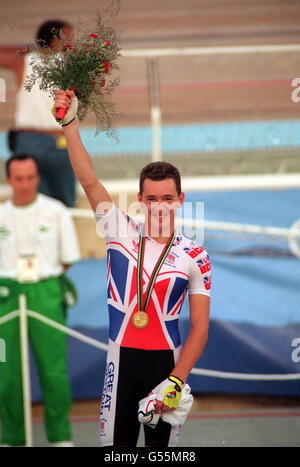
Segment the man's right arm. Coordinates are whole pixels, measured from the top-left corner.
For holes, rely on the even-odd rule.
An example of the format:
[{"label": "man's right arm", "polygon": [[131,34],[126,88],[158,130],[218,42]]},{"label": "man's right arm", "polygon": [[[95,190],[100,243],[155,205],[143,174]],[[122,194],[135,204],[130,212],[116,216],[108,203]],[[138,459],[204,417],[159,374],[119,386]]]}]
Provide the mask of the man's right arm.
[{"label": "man's right arm", "polygon": [[[63,127],[64,134],[66,138],[68,151],[71,163],[77,178],[84,190],[90,203],[92,210],[100,214],[109,209],[112,200],[109,194],[101,182],[97,178],[90,158],[81,140],[76,121],[76,119],[70,123]],[[56,95],[55,108],[64,107],[69,107],[70,98],[74,98],[74,93],[70,91],[57,91]],[[100,203],[105,203],[101,209]]]}]

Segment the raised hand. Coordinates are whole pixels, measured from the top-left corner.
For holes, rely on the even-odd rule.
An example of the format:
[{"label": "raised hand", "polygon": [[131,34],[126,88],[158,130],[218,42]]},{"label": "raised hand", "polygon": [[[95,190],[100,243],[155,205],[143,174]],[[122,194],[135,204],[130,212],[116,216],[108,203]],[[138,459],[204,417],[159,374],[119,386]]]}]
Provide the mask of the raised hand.
[{"label": "raised hand", "polygon": [[56,119],[60,124],[60,125],[65,126],[72,122],[76,117],[78,106],[78,100],[73,90],[62,91],[61,90],[56,91],[54,107],[55,111],[54,110],[54,115]]}]

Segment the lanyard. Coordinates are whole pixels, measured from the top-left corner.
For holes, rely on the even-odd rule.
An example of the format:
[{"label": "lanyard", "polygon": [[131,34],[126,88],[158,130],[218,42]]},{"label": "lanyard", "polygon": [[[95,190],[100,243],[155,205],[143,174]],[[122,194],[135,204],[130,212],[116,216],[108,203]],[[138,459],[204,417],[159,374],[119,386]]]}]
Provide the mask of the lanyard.
[{"label": "lanyard", "polygon": [[145,242],[144,229],[140,238],[138,254],[137,265],[137,288],[138,310],[141,311],[146,312],[157,276],[170,250],[174,240],[175,233],[173,232],[163,250],[154,268],[148,285],[145,300],[143,305],[142,300],[142,275],[144,258],[145,246]]}]

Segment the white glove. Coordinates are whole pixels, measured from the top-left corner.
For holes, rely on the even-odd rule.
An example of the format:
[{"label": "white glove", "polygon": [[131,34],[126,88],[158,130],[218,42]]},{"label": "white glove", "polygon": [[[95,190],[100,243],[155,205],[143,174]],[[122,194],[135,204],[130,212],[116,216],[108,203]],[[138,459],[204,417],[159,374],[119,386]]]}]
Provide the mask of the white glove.
[{"label": "white glove", "polygon": [[160,417],[160,413],[155,413],[156,394],[151,394],[146,398],[142,399],[139,403],[138,418],[139,422],[144,424],[154,429],[157,424]]},{"label": "white glove", "polygon": [[173,410],[166,411],[162,411],[158,413],[155,412],[155,407],[157,399],[157,394],[150,394],[139,402],[138,417],[139,422],[144,424],[152,428],[156,426],[160,417],[166,422],[173,426],[183,425],[185,422],[193,403],[193,397],[191,393],[191,389],[188,384],[184,384],[182,388],[181,397],[177,408]]},{"label": "white glove", "polygon": [[178,378],[172,375],[169,376],[169,377],[157,386],[150,392],[157,394],[157,400],[160,400],[165,405],[172,409],[176,409],[179,403],[181,396],[181,391],[184,383]]}]

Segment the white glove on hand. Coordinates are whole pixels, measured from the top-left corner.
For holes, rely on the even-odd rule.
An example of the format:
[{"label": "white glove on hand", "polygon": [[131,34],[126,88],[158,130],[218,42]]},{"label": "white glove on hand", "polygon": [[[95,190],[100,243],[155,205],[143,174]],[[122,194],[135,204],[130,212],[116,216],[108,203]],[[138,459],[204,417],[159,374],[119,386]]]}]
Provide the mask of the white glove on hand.
[{"label": "white glove on hand", "polygon": [[160,413],[155,413],[156,394],[151,394],[146,398],[142,399],[139,403],[138,418],[139,422],[144,424],[154,429],[157,424],[160,417]]},{"label": "white glove on hand", "polygon": [[[65,126],[72,122],[76,117],[78,108],[78,100],[76,96],[70,99],[70,104],[66,113],[63,119],[63,120],[58,121],[61,126]],[[52,109],[52,113],[55,119],[56,119],[56,113],[58,109],[53,108]]]},{"label": "white glove on hand", "polygon": [[158,394],[157,399],[164,403],[163,404],[172,409],[177,409],[178,405],[181,398],[181,391],[184,383],[178,378],[172,375],[153,389],[151,393]]},{"label": "white glove on hand", "polygon": [[61,122],[60,124],[63,126],[65,126],[67,125],[76,118],[78,107],[78,100],[76,96],[70,100],[70,105],[66,114],[64,118]]}]

